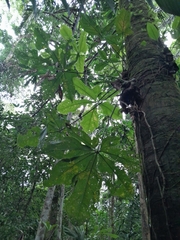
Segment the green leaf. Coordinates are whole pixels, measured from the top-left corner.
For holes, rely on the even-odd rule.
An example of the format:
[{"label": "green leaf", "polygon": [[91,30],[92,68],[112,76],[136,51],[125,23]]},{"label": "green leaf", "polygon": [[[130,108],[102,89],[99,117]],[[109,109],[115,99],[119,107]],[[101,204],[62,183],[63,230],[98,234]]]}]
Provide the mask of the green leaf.
[{"label": "green leaf", "polygon": [[78,140],[78,141],[91,148],[95,148],[97,145],[99,141],[97,138],[95,142],[95,138],[91,139],[88,134],[87,134],[82,130],[78,128],[70,126],[72,127],[68,129],[68,136],[72,137]]},{"label": "green leaf", "polygon": [[84,145],[77,140],[77,139],[69,137],[64,137],[63,139],[58,142],[52,142],[48,143],[46,147],[44,148],[44,152],[50,156],[51,156],[58,159],[62,159],[67,158],[65,159],[70,159],[76,156],[77,157],[90,152],[91,150],[88,146]]},{"label": "green leaf", "polygon": [[32,147],[37,147],[39,142],[40,133],[41,131],[39,127],[34,127],[29,130],[28,131],[25,135],[18,134],[17,139],[17,143],[21,148],[22,146],[22,148],[27,146]]},{"label": "green leaf", "polygon": [[82,82],[79,78],[75,77],[73,80],[75,88],[79,93],[80,94],[84,96],[87,96],[95,100],[96,100],[96,95],[93,90],[94,89],[91,89]]},{"label": "green leaf", "polygon": [[131,12],[126,10],[126,9],[122,8],[124,9],[121,9],[119,13],[116,17],[115,21],[116,31],[119,33],[125,35],[123,36],[127,36],[131,34],[132,34],[131,25]]},{"label": "green leaf", "polygon": [[107,65],[107,62],[103,62],[96,64],[95,69],[95,71],[100,71],[104,69]]},{"label": "green leaf", "polygon": [[162,8],[162,10],[168,13],[170,13],[174,15],[180,16],[180,1],[176,0],[156,0],[157,4]]},{"label": "green leaf", "polygon": [[112,182],[109,178],[105,179],[105,182],[108,187],[109,190],[112,195],[121,197],[122,198],[126,197],[131,195],[133,191],[132,183],[130,178],[120,164],[120,166],[117,165],[117,162],[114,162],[106,155],[99,154],[99,160],[97,166],[100,172],[104,175],[111,175],[113,174],[117,176],[117,178],[115,182]]},{"label": "green leaf", "polygon": [[68,185],[72,184],[74,177],[79,173],[84,171],[87,167],[89,163],[89,162],[92,158],[91,154],[89,153],[84,153],[83,156],[71,158],[72,159],[63,159],[56,164],[50,172],[50,176],[48,180],[44,181],[44,185],[48,187],[55,185],[65,184]]},{"label": "green leaf", "polygon": [[107,116],[111,117],[112,118],[117,120],[121,118],[120,110],[115,106],[114,106],[108,102],[105,102],[101,104],[100,107],[102,110],[104,115]]},{"label": "green leaf", "polygon": [[36,40],[35,44],[37,49],[40,50],[44,48],[48,47],[48,43],[47,45],[50,35],[45,32],[41,29],[37,28],[35,28],[34,30],[35,42]]},{"label": "green leaf", "polygon": [[102,88],[98,85],[96,85],[93,89],[93,91],[96,96],[97,99],[98,97],[102,92]]},{"label": "green leaf", "polygon": [[79,55],[79,56],[75,65],[77,70],[80,74],[83,74],[84,72],[84,67],[85,59],[85,55]]},{"label": "green leaf", "polygon": [[58,112],[62,114],[67,114],[71,112],[75,112],[77,109],[83,105],[89,104],[93,102],[90,101],[85,99],[78,100],[74,100],[73,102],[68,99],[65,100],[58,105],[57,108]]},{"label": "green leaf", "polygon": [[151,23],[147,23],[147,31],[150,38],[154,40],[158,40],[158,39],[160,35],[159,36],[159,31],[155,26],[155,25]]},{"label": "green leaf", "polygon": [[[91,168],[79,174],[78,175],[76,179],[76,183],[75,188],[72,194],[67,200],[65,203],[65,210],[70,217],[71,217],[73,222],[75,222],[79,224],[81,224],[89,218],[92,211],[93,210],[95,209],[94,204],[98,202],[99,198],[99,194],[102,182],[101,178],[95,170],[94,168]],[[92,164],[91,165],[95,164],[96,160],[97,159],[91,159]]]},{"label": "green leaf", "polygon": [[172,27],[173,29],[177,29],[180,24],[180,17],[176,16],[174,19],[173,24],[172,22]]},{"label": "green leaf", "polygon": [[86,39],[87,33],[83,31],[82,31],[80,35],[79,44],[79,53],[86,53],[88,48],[86,41]]},{"label": "green leaf", "polygon": [[111,175],[114,173],[115,163],[115,162],[110,160],[108,157],[101,154],[99,154],[98,157],[98,163],[97,165],[98,169],[102,174],[102,175],[106,174]]},{"label": "green leaf", "polygon": [[75,87],[74,89],[73,79],[76,75],[75,73],[71,73],[71,69],[70,68],[68,72],[64,72],[62,76],[63,85],[63,89],[65,90],[64,94],[65,92],[66,97],[72,101],[73,101],[75,93]]},{"label": "green leaf", "polygon": [[81,14],[80,24],[83,29],[88,33],[92,35],[96,35],[100,36],[101,34],[101,30],[100,28],[96,23],[93,18],[90,17],[85,14]]},{"label": "green leaf", "polygon": [[102,59],[107,60],[107,54],[105,50],[98,50],[98,52]]},{"label": "green leaf", "polygon": [[73,35],[72,34],[72,29],[70,28],[66,25],[62,25],[60,29],[60,33],[65,40],[69,40],[72,39]]},{"label": "green leaf", "polygon": [[119,156],[120,152],[120,141],[118,137],[106,137],[108,138],[104,138],[102,141],[100,152],[106,153],[107,154],[111,154],[115,156],[117,158]]},{"label": "green leaf", "polygon": [[86,133],[89,133],[93,131],[98,127],[99,123],[99,119],[98,114],[96,109],[91,110],[87,115],[86,113],[85,117],[84,115],[82,120],[81,122],[81,125],[83,129]]}]

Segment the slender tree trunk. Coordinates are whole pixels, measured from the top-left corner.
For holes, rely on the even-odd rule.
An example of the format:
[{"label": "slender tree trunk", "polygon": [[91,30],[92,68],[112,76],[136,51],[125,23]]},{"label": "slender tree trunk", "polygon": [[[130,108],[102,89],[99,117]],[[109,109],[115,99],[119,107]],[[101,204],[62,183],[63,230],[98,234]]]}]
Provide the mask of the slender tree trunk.
[{"label": "slender tree trunk", "polygon": [[62,185],[60,187],[60,192],[59,201],[58,206],[59,204],[59,208],[57,216],[57,240],[62,240],[62,227],[63,211],[63,207],[64,197],[65,191],[65,187],[66,186]]},{"label": "slender tree trunk", "polygon": [[148,10],[145,0],[125,0],[125,7],[129,9],[132,13],[131,23],[133,34],[127,37],[125,41],[126,45],[126,54],[130,79],[135,78],[137,87],[139,88],[142,99],[142,101],[138,108],[136,105],[131,108],[131,115],[135,123],[136,129],[135,129],[138,142],[138,148],[142,158],[142,170],[143,180],[146,192],[150,228],[152,240],[180,240],[180,148],[180,92],[176,85],[172,72],[168,70],[169,67],[166,61],[164,46],[160,40],[156,41],[149,38],[146,28],[147,21],[152,23],[153,19]]},{"label": "slender tree trunk", "polygon": [[49,220],[49,217],[51,209],[52,202],[54,194],[55,189],[55,185],[54,187],[49,187],[47,192],[44,204],[41,215],[40,221],[38,226],[37,233],[35,239],[36,240],[44,240],[46,229],[45,225],[43,224]]},{"label": "slender tree trunk", "polygon": [[[114,205],[115,197],[113,196],[112,195],[109,199],[109,227],[111,228],[111,232],[113,235],[114,231]],[[112,238],[113,237],[109,236],[108,240],[112,240]]]}]

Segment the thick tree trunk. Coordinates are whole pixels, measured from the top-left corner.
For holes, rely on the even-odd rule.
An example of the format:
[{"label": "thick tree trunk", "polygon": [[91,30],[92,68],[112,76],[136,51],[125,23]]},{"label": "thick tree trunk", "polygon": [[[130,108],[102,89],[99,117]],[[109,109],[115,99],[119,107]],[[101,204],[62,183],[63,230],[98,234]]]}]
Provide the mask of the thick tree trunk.
[{"label": "thick tree trunk", "polygon": [[145,0],[132,0],[126,1],[125,8],[129,5],[129,9],[132,13],[132,17],[131,21],[133,34],[126,38],[126,49],[130,78],[136,78],[136,85],[139,89],[142,97],[142,101],[139,107],[135,106],[131,108],[131,114],[136,126],[136,135],[138,142],[138,146],[139,152],[142,158],[142,168],[143,180],[146,192],[149,218],[149,224],[151,231],[151,240],[180,240],[180,93],[177,87],[172,73],[167,70],[168,66],[166,62],[166,58],[163,44],[159,41],[152,40],[148,37],[146,27],[147,22],[152,22],[152,17],[150,17]]}]

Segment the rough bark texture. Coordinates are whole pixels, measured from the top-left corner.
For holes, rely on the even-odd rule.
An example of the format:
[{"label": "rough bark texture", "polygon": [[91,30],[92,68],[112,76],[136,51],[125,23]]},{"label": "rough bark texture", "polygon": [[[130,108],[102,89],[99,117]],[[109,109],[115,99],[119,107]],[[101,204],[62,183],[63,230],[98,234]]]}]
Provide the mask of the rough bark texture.
[{"label": "rough bark texture", "polygon": [[[151,40],[147,34],[146,25],[147,22],[152,22],[152,18],[149,14],[147,6],[144,0],[132,0],[126,2],[125,7],[129,6],[129,10],[133,13],[131,21],[133,34],[126,38],[126,48],[128,67],[130,78],[135,78],[137,82],[136,84],[140,91],[142,98],[142,102],[138,109],[137,107],[132,108],[131,114],[136,126],[136,134],[138,141],[138,146],[139,152],[142,158],[142,166],[143,180],[146,192],[149,218],[149,223],[151,231],[151,240],[180,240],[180,92],[176,85],[173,75],[168,71],[164,54],[164,46],[161,41]],[[146,44],[142,44],[142,41],[146,41]]]},{"label": "rough bark texture", "polygon": [[46,223],[49,219],[53,197],[54,195],[55,187],[49,187],[48,189],[44,203],[44,204],[41,215],[40,221],[38,226],[37,233],[35,239],[36,240],[44,240],[46,229],[46,227],[44,223]]},{"label": "rough bark texture", "polygon": [[141,174],[139,174],[138,177],[139,188],[140,204],[142,226],[142,240],[150,240],[150,233],[148,219],[147,207],[145,197],[144,191],[144,187]]},{"label": "rough bark texture", "polygon": [[57,217],[57,240],[62,240],[62,229],[63,213],[63,207],[65,191],[65,186],[63,185],[60,186],[59,197],[59,201],[58,206],[59,204],[58,208],[59,206]]}]

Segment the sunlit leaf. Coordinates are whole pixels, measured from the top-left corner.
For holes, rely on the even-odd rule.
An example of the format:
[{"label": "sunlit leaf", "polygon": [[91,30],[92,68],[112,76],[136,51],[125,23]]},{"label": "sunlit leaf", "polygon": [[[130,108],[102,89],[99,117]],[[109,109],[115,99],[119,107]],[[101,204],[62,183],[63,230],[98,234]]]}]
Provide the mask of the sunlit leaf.
[{"label": "sunlit leaf", "polygon": [[98,127],[99,123],[99,119],[98,114],[96,109],[91,110],[87,115],[86,113],[85,117],[84,115],[82,120],[81,122],[81,125],[83,129],[86,133],[89,133],[93,131]]},{"label": "sunlit leaf", "polygon": [[69,40],[72,39],[72,35],[73,37],[72,33],[72,29],[70,28],[66,25],[62,25],[60,29],[60,33],[65,40]]},{"label": "sunlit leaf", "polygon": [[90,88],[86,85],[78,78],[74,78],[73,80],[75,88],[81,95],[90,97],[91,98],[95,100],[96,98],[96,96],[93,90],[93,89]]},{"label": "sunlit leaf", "polygon": [[79,44],[79,53],[86,53],[88,48],[86,41],[86,39],[87,33],[83,31],[82,31],[80,35]]},{"label": "sunlit leaf", "polygon": [[85,55],[79,55],[77,61],[75,65],[77,70],[80,74],[83,74],[84,72],[84,67],[85,59]]},{"label": "sunlit leaf", "polygon": [[87,104],[91,103],[91,101],[84,99],[78,100],[74,100],[73,102],[68,99],[65,100],[59,104],[57,108],[58,112],[60,112],[62,114],[68,114],[70,112],[74,112],[80,107]]},{"label": "sunlit leaf", "polygon": [[101,104],[100,107],[102,110],[104,115],[105,115],[117,120],[118,118],[119,120],[121,116],[119,108],[116,106],[114,106],[108,102],[105,102]]}]

